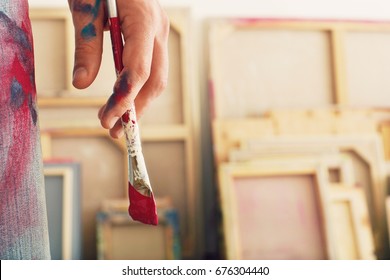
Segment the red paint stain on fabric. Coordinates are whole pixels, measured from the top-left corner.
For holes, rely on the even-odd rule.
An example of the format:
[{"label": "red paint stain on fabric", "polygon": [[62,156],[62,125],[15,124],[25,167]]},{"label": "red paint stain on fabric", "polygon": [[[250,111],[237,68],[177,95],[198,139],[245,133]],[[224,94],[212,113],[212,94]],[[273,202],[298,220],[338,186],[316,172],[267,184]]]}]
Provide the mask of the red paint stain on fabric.
[{"label": "red paint stain on fabric", "polygon": [[[20,84],[24,97],[20,105],[13,110],[13,116],[12,120],[13,124],[13,141],[9,151],[7,162],[5,181],[9,182],[6,187],[12,189],[21,187],[23,184],[23,175],[28,173],[28,167],[32,159],[31,155],[35,139],[26,139],[24,135],[35,135],[30,133],[34,131],[33,124],[30,113],[31,113],[30,107],[31,105],[29,101],[30,95],[35,96],[35,89],[31,82],[29,73],[25,70],[17,58],[15,58],[12,64],[10,73],[15,75],[6,80],[15,80]],[[9,85],[9,89],[11,92],[11,85]],[[13,185],[9,183],[13,181]]]},{"label": "red paint stain on fabric", "polygon": [[[12,142],[9,148],[5,170],[4,179],[5,184],[0,187],[8,192],[8,197],[16,197],[22,195],[29,195],[31,199],[28,206],[32,209],[36,209],[35,201],[34,197],[38,195],[36,192],[36,187],[26,186],[26,177],[31,175],[31,164],[34,159],[33,152],[37,140],[36,127],[33,122],[31,106],[35,103],[35,87],[33,83],[30,79],[30,71],[24,68],[16,57],[11,66],[12,77],[7,77],[8,82],[7,88],[11,93],[12,81],[20,85],[20,93],[18,97],[20,103],[13,107],[12,114],[8,120],[12,122]],[[13,225],[17,228],[13,231],[22,233],[26,230],[39,223],[39,217],[35,217],[35,214],[27,210],[25,215],[20,215],[17,222]],[[2,213],[7,204],[5,201],[1,201],[0,207]],[[30,193],[26,194],[21,193],[24,189],[28,189]],[[8,124],[2,124],[0,120],[0,127]]]},{"label": "red paint stain on fabric", "polygon": [[[8,147],[8,152],[4,155],[6,160],[4,172],[0,177],[0,190],[5,194],[0,196],[0,221],[12,220],[9,230],[22,235],[27,230],[39,224],[41,219],[33,209],[39,209],[35,199],[38,195],[36,183],[32,178],[37,170],[32,170],[32,162],[38,160],[35,156],[34,152],[38,139],[36,123],[37,119],[35,103],[36,103],[36,92],[34,74],[34,61],[31,28],[28,18],[28,7],[27,1],[21,1],[20,14],[15,17],[24,20],[20,26],[0,11],[0,25],[2,50],[5,54],[15,55],[8,58],[2,68],[7,70],[2,72],[2,87],[0,88],[1,102],[10,102],[6,118],[0,118],[0,128],[7,128],[10,133],[9,137],[11,141]],[[6,213],[5,209],[10,201],[23,196],[29,197],[14,200],[20,202],[18,206],[25,215],[18,215],[17,219],[13,216]],[[16,234],[12,238],[2,244],[5,248],[10,246],[20,237]]]},{"label": "red paint stain on fabric", "polygon": [[[35,99],[36,92],[35,89],[35,85],[32,80],[31,77],[31,73],[29,73],[29,69],[25,69],[17,58],[18,57],[15,57],[12,64],[11,69],[11,73],[15,74],[14,75],[13,78],[22,86],[23,92],[27,95],[31,95]],[[25,100],[29,100],[26,97]]]},{"label": "red paint stain on fabric", "polygon": [[145,224],[156,225],[158,224],[158,219],[156,205],[153,194],[152,192],[151,197],[145,196],[141,194],[132,186],[130,182],[128,184],[128,188],[129,200],[130,204],[128,210],[129,214],[133,220],[138,221]]}]

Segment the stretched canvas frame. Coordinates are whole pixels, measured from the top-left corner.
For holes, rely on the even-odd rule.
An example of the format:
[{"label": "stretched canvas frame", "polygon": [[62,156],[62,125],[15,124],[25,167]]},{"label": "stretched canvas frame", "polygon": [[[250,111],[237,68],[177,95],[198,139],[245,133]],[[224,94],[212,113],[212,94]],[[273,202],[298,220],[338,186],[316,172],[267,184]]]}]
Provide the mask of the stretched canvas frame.
[{"label": "stretched canvas frame", "polygon": [[234,181],[237,177],[238,179],[247,178],[263,178],[271,176],[277,178],[281,176],[308,176],[315,179],[313,181],[318,203],[317,208],[320,214],[322,222],[321,225],[325,241],[324,251],[327,258],[334,259],[334,254],[332,246],[333,242],[331,232],[331,226],[329,218],[329,210],[326,205],[327,201],[326,184],[326,176],[323,168],[319,165],[307,164],[297,165],[292,162],[286,163],[280,163],[275,164],[255,162],[249,162],[245,163],[224,163],[219,166],[219,187],[222,209],[224,234],[227,259],[243,259],[241,244],[241,238],[239,232],[238,210],[233,189],[235,185]]},{"label": "stretched canvas frame", "polygon": [[246,141],[242,146],[255,151],[258,147],[263,149],[266,148],[270,150],[277,150],[282,147],[292,149],[298,149],[303,150],[313,146],[320,147],[337,147],[340,152],[352,152],[359,156],[362,160],[366,162],[369,167],[371,184],[369,189],[366,190],[366,195],[371,198],[368,202],[373,207],[372,212],[373,219],[372,222],[375,235],[375,239],[376,253],[378,258],[385,258],[388,253],[387,224],[385,216],[385,205],[384,200],[386,188],[386,173],[383,156],[383,148],[378,135],[344,136],[339,135],[335,136],[309,137],[281,137]]},{"label": "stretched canvas frame", "polygon": [[[82,197],[83,240],[83,246],[85,249],[83,252],[83,258],[90,259],[97,258],[93,255],[96,247],[94,240],[95,236],[94,213],[99,207],[99,200],[102,193],[108,196],[104,199],[111,197],[117,198],[127,196],[127,150],[124,144],[120,141],[112,139],[104,129],[79,128],[75,129],[54,129],[41,132],[45,140],[47,147],[42,147],[43,155],[50,156],[44,160],[52,160],[56,158],[61,158],[71,160],[78,159],[82,165],[83,171],[81,174],[81,191],[84,195]],[[110,156],[112,164],[111,173],[98,173],[99,178],[103,178],[107,182],[112,182],[112,183],[104,186],[105,190],[95,193],[96,184],[104,185],[99,181],[97,184],[94,174],[94,165],[98,167],[102,164],[95,161],[89,161],[85,163],[85,156],[81,156],[80,149],[90,148],[86,145],[80,145],[81,141],[89,141],[90,138],[96,147],[92,151],[92,158],[101,158],[105,166],[110,160],[101,156],[106,152],[105,156]],[[59,146],[57,141],[67,141],[72,140],[76,146],[67,145],[67,149],[74,149],[73,155],[78,155],[71,158],[72,153],[68,151],[62,151],[63,145]],[[113,149],[119,153],[114,155],[108,154]],[[120,182],[124,185],[114,185],[113,182]],[[118,163],[116,157],[121,157]],[[118,178],[115,174],[119,174]]]},{"label": "stretched canvas frame", "polygon": [[[335,240],[340,241],[336,243],[336,253],[337,259],[361,259],[368,260],[375,259],[373,235],[370,222],[369,221],[368,211],[363,190],[359,188],[352,188],[347,185],[342,186],[332,187],[330,189],[329,195],[332,206],[332,219],[334,222],[333,230],[336,235]],[[349,212],[345,218],[344,212]],[[339,205],[344,203],[344,206]],[[346,231],[345,227],[349,228]]]},{"label": "stretched canvas frame", "polygon": [[[332,105],[372,108],[381,107],[388,110],[390,104],[386,99],[384,93],[390,85],[380,72],[386,73],[383,68],[383,61],[390,61],[387,51],[390,42],[386,39],[390,31],[390,22],[330,21],[278,19],[260,18],[258,19],[231,19],[213,20],[210,24],[210,52],[211,98],[213,99],[212,114],[215,119],[259,116],[268,108],[263,105],[280,109],[284,106],[299,108],[322,107]],[[301,95],[312,86],[322,99],[316,100],[309,96],[310,89],[303,99]],[[246,77],[241,78],[229,76],[229,69],[235,69]],[[283,71],[294,65],[300,65],[301,71],[295,75],[291,75],[294,71]],[[262,104],[244,103],[248,100],[255,100],[248,97],[255,94]],[[308,79],[314,84],[309,85],[298,75],[305,72],[306,76],[315,75]],[[243,48],[252,32],[252,44],[246,52]],[[233,55],[228,53],[229,48],[241,50]],[[239,64],[247,60],[247,65],[241,69]],[[259,97],[261,90],[266,91],[268,95]],[[361,85],[369,75],[369,83]],[[283,79],[286,89],[278,82]],[[378,71],[377,75],[372,75],[373,68]],[[293,53],[301,48],[306,51]],[[262,69],[261,62],[268,67]],[[373,90],[375,98],[370,99]],[[369,44],[372,39],[377,44]],[[364,89],[367,94],[360,94]],[[367,64],[371,67],[361,67]],[[303,104],[300,100],[306,100]],[[305,58],[300,55],[304,53]],[[370,71],[368,75],[365,71]]]},{"label": "stretched canvas frame", "polygon": [[[151,230],[156,231],[156,229],[150,229],[150,227],[133,221],[129,219],[127,211],[127,201],[119,201],[115,202],[111,202],[117,205],[116,210],[112,210],[112,205],[107,209],[102,211],[97,214],[98,255],[98,259],[103,259],[108,260],[116,258],[113,246],[113,238],[115,227],[119,226],[129,228],[144,228],[147,230]],[[169,206],[160,205],[161,200],[156,200],[158,209],[159,223],[158,228],[162,228],[163,234],[164,259],[181,259],[181,253],[179,231],[178,213],[175,209]],[[142,238],[142,236],[134,236],[128,235],[129,239]],[[143,251],[150,249],[155,249],[153,248],[143,248]],[[130,241],[125,239],[120,241],[122,242]],[[152,245],[152,240],[150,242]]]},{"label": "stretched canvas frame", "polygon": [[235,148],[239,148],[245,140],[256,138],[260,135],[267,137],[275,135],[274,126],[272,120],[264,118],[246,118],[244,119],[231,119],[227,120],[217,119],[212,122],[213,143],[215,163],[218,163],[226,161],[229,155],[229,151]]},{"label": "stretched canvas frame", "polygon": [[[332,104],[333,98],[331,65],[330,36],[328,30],[307,24],[300,29],[295,29],[290,22],[279,20],[256,19],[252,20],[238,19],[215,20],[210,23],[210,58],[211,96],[214,102],[213,111],[213,118],[220,119],[250,117],[258,117],[272,107],[282,107],[291,103],[300,108]],[[315,96],[309,94],[311,87],[318,89]],[[304,76],[309,77],[310,83],[303,86]],[[300,65],[300,72],[293,71],[293,65]],[[232,76],[233,72],[240,72],[241,76]],[[283,61],[283,67],[280,67],[280,61]],[[284,83],[275,82],[283,79]],[[296,92],[290,92],[295,88]]]},{"label": "stretched canvas frame", "polygon": [[[300,110],[272,111],[266,116],[259,118],[219,119],[212,120],[212,128],[214,147],[214,154],[216,163],[222,162],[228,160],[230,151],[239,148],[241,144],[248,140],[261,138],[286,137],[295,137],[304,136],[315,137],[335,135],[353,136],[357,138],[360,134],[375,134],[377,125],[369,111],[351,110],[340,112],[330,109],[328,110]],[[301,152],[307,153],[332,152],[332,148],[327,148],[309,147],[310,149]],[[383,137],[386,137],[386,125],[382,125]],[[283,153],[288,152],[288,149],[284,149]],[[273,153],[279,153],[280,149]],[[361,124],[356,127],[356,123]],[[307,125],[303,125],[306,121]]]},{"label": "stretched canvas frame", "polygon": [[[273,122],[276,135],[321,135],[332,135],[336,134],[345,135],[351,135],[372,134],[377,132],[378,121],[374,118],[374,112],[368,109],[344,108],[312,108],[314,109],[298,110],[291,109],[281,110],[271,110],[267,115]],[[359,126],[355,125],[359,122]]]},{"label": "stretched canvas frame", "polygon": [[[62,208],[61,212],[62,219],[61,226],[62,230],[61,237],[62,235],[61,246],[61,259],[68,260],[81,259],[81,221],[80,217],[81,213],[77,212],[80,210],[80,201],[79,170],[80,166],[78,164],[70,162],[52,161],[46,161],[44,164],[44,176],[46,179],[52,177],[59,177],[62,181]],[[47,179],[46,181],[45,179],[46,189],[52,187]],[[48,208],[48,214],[50,219],[50,213],[53,209]]]},{"label": "stretched canvas frame", "polygon": [[[48,53],[41,49],[39,44],[36,44],[35,49],[35,53],[37,69],[36,77],[37,81],[37,90],[39,96],[53,97],[60,96],[66,91],[72,88],[73,51],[75,44],[72,18],[69,9],[46,9],[34,8],[29,11],[34,38],[36,38],[36,43],[40,43],[44,47],[48,49],[45,51],[56,52],[52,54],[54,59],[55,58],[62,62],[55,65],[51,65],[54,69],[43,68],[43,65],[47,65],[47,57]],[[63,73],[63,75],[56,77],[56,83],[61,84],[64,88],[46,89],[44,85],[47,80],[47,73]],[[52,30],[49,36],[57,36],[53,38],[50,38],[50,45],[46,37],[40,39],[39,36],[47,36],[49,30]],[[55,44],[59,41],[64,43],[59,47],[52,46],[51,44]],[[54,23],[58,23],[56,27],[62,30],[54,30]],[[46,22],[41,26],[37,26],[40,21]]]},{"label": "stretched canvas frame", "polygon": [[[234,150],[230,152],[229,162],[280,162],[292,160],[296,162],[296,164],[312,164],[314,165],[319,164],[324,167],[329,175],[329,182],[334,183],[343,184],[351,186],[355,184],[355,179],[354,172],[351,160],[345,156],[340,154],[336,151],[317,150],[317,153],[310,148],[302,153],[293,150],[274,152],[266,150],[260,152],[259,150],[254,151],[248,150]],[[332,179],[332,173],[338,173],[333,177],[337,177]]]},{"label": "stretched canvas frame", "polygon": [[[77,139],[78,137],[83,138],[90,137],[96,139],[104,139],[116,146],[122,154],[122,161],[117,163],[115,168],[121,168],[123,175],[123,181],[127,183],[127,150],[123,141],[112,139],[105,130],[101,129],[83,128],[76,128],[72,129],[69,128],[65,129],[55,129],[44,131],[42,131],[42,135],[45,140],[45,145],[43,148],[43,154],[49,157],[56,157],[60,156],[52,151],[53,142],[56,139],[65,139],[68,137]],[[180,200],[186,200],[185,204],[187,208],[185,213],[180,212],[180,217],[182,225],[181,230],[181,236],[180,240],[182,241],[183,255],[193,254],[193,245],[196,240],[196,233],[194,229],[196,225],[195,213],[194,208],[196,205],[191,192],[190,189],[184,189],[185,197],[180,197]],[[167,137],[163,135],[157,139],[152,136],[146,134],[143,138],[145,148],[150,144],[157,145],[179,145],[183,147],[183,154],[185,158],[183,160],[185,166],[183,166],[184,173],[188,170],[187,162],[192,159],[187,158],[188,143],[184,141],[176,141],[173,135]],[[184,176],[184,182],[189,182],[187,181],[192,178],[186,174],[179,174],[176,176]],[[123,184],[123,196],[127,197],[127,184]],[[151,156],[156,157],[149,152],[144,155],[150,159]],[[155,193],[161,191],[156,183],[155,188]],[[157,158],[155,165],[159,162],[164,162],[162,158]],[[183,188],[187,187],[183,182]],[[152,178],[154,174],[149,174]],[[151,134],[155,132],[150,130]],[[90,214],[88,219],[92,218]]]}]

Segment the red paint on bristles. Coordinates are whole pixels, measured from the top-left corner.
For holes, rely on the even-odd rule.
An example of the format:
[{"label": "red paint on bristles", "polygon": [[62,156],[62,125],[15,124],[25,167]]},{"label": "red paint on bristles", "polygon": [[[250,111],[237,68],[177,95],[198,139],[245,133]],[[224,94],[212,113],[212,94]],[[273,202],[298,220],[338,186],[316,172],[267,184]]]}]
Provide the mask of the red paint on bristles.
[{"label": "red paint on bristles", "polygon": [[128,184],[128,188],[129,200],[130,204],[128,210],[129,214],[133,220],[141,222],[145,224],[156,225],[158,224],[158,218],[156,209],[156,205],[153,193],[151,193],[151,196],[145,196],[141,194],[132,186],[130,182]]}]

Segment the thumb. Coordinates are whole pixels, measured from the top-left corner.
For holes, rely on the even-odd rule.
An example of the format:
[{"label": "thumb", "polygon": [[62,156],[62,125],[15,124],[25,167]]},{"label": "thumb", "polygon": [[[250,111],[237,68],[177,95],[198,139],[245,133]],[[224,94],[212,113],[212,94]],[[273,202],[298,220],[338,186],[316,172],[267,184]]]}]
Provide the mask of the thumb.
[{"label": "thumb", "polygon": [[96,77],[100,67],[102,52],[103,33],[104,23],[104,5],[102,0],[86,0],[82,1],[78,0],[69,0],[69,6],[72,13],[73,22],[75,30],[75,51],[73,75],[73,84],[76,88],[83,89],[89,86],[93,82]]}]

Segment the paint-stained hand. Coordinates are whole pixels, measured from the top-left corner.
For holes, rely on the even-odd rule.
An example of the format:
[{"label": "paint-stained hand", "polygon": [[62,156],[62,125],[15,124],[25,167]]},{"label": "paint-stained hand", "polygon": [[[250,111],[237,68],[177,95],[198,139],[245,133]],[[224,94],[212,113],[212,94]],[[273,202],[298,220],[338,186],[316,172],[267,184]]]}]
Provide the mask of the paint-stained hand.
[{"label": "paint-stained hand", "polygon": [[[159,5],[158,0],[117,0],[118,9],[124,40],[123,62],[124,68],[114,87],[114,92],[106,103],[99,111],[99,118],[103,127],[110,130],[111,136],[115,138],[121,137],[123,133],[120,118],[130,107],[134,101],[139,118],[142,115],[151,101],[162,93],[166,86],[168,73],[168,47],[169,21],[166,15]],[[105,0],[67,0],[72,13],[76,37],[75,62],[73,73],[73,83],[76,88],[82,89],[88,87],[96,78],[101,62],[103,33],[106,28]]]}]

